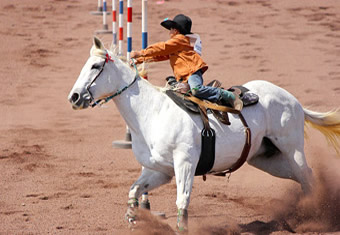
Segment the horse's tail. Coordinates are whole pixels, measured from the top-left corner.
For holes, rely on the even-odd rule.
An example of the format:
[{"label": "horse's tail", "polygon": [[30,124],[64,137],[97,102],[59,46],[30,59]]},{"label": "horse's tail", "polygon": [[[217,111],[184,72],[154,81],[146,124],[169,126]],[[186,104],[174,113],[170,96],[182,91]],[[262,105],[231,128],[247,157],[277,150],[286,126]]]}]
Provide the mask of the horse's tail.
[{"label": "horse's tail", "polygon": [[305,124],[306,126],[310,126],[320,131],[326,138],[328,142],[329,143],[334,147],[338,155],[340,156],[340,114],[339,110],[331,111],[323,113],[319,112],[311,111],[307,109],[304,108]]}]

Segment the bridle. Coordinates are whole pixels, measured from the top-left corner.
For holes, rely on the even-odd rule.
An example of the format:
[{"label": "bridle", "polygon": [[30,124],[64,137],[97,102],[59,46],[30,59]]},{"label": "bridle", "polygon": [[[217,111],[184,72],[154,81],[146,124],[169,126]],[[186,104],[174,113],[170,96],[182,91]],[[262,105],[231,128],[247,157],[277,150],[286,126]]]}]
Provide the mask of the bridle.
[{"label": "bridle", "polygon": [[86,88],[87,91],[90,97],[90,106],[93,107],[107,103],[110,100],[119,95],[123,92],[128,88],[133,85],[140,76],[139,75],[138,70],[135,64],[134,60],[131,60],[134,67],[136,71],[136,74],[133,81],[128,85],[119,90],[115,93],[111,95],[101,99],[95,100],[91,92],[90,93],[90,89],[92,85],[97,79],[100,76],[104,69],[105,64],[109,62],[109,61],[114,62],[114,61],[111,56],[107,53],[106,53],[105,57],[105,61],[101,67],[99,72],[95,77],[89,84]]}]

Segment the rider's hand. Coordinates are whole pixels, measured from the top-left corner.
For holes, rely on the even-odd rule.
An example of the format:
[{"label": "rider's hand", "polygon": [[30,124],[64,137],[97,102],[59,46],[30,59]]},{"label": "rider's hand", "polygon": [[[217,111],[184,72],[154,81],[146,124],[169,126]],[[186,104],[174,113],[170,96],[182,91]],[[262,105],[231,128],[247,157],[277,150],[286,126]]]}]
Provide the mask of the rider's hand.
[{"label": "rider's hand", "polygon": [[141,56],[141,53],[137,51],[133,51],[130,53],[130,57],[133,58],[137,58]]},{"label": "rider's hand", "polygon": [[131,58],[129,61],[129,64],[132,68],[136,62],[135,59]]}]

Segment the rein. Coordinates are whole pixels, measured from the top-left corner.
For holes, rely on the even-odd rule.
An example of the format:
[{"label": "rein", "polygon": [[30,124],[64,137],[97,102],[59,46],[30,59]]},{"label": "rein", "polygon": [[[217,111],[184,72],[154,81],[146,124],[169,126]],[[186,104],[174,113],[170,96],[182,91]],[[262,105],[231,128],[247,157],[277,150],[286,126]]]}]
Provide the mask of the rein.
[{"label": "rein", "polygon": [[134,60],[131,60],[134,67],[136,71],[136,74],[133,81],[128,85],[119,90],[115,93],[109,96],[95,101],[90,91],[90,88],[92,85],[100,75],[102,72],[106,63],[108,63],[108,61],[110,61],[114,62],[114,60],[107,53],[106,56],[105,61],[99,73],[87,87],[87,90],[90,95],[92,103],[90,105],[92,108],[98,105],[102,105],[106,103],[115,97],[119,95],[129,88],[130,87],[136,82],[138,78],[140,78],[138,70]]}]

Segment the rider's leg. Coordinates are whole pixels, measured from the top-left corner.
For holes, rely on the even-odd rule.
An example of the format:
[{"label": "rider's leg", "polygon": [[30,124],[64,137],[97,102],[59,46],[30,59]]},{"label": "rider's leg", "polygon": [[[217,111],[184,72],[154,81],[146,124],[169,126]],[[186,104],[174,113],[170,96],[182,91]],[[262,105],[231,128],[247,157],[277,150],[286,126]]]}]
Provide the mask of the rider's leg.
[{"label": "rider's leg", "polygon": [[198,70],[198,71],[194,73],[189,77],[188,82],[189,85],[193,95],[199,98],[208,100],[214,102],[219,101],[217,100],[222,100],[227,103],[233,104],[233,102],[235,99],[235,97],[233,93],[229,91],[222,89],[214,87],[206,86],[203,85],[203,79],[201,70]]}]

